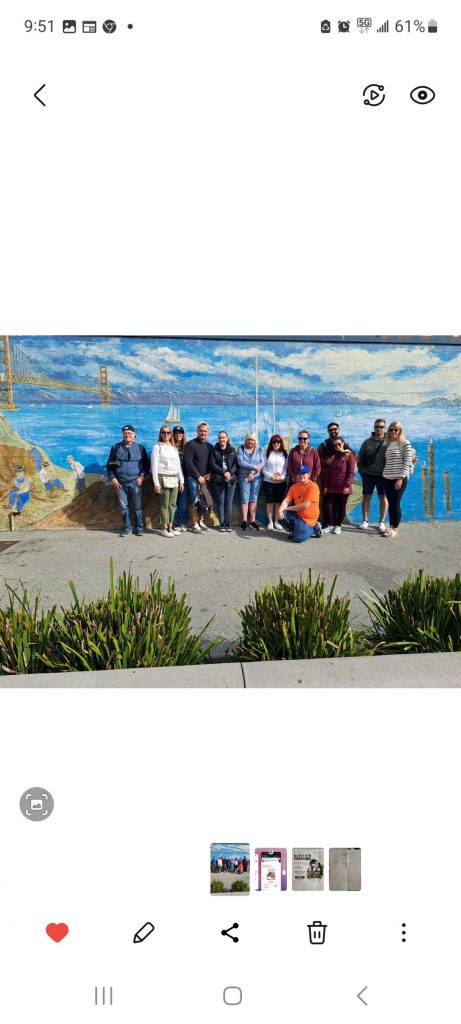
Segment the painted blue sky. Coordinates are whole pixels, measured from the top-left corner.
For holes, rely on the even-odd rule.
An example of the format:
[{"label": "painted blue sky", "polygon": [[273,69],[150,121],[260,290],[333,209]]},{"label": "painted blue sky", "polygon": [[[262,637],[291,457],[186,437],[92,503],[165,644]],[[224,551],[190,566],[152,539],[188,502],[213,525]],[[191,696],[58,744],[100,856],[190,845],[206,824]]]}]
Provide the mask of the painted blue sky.
[{"label": "painted blue sky", "polygon": [[342,391],[355,398],[388,401],[410,406],[429,401],[461,399],[461,338],[415,338],[327,336],[312,341],[245,339],[241,341],[107,337],[53,336],[11,336],[13,359],[21,359],[35,374],[98,386],[100,364],[108,365],[110,386],[114,390],[135,394],[158,392],[179,396],[183,393],[241,394],[254,395],[256,355],[259,363],[259,383],[261,396],[270,396],[274,382],[278,404],[296,395],[310,397],[332,391]]},{"label": "painted blue sky", "polygon": [[249,859],[250,853],[250,848],[249,844],[245,844],[239,843],[235,844],[219,843],[212,843],[210,849],[210,859],[220,856],[230,858],[245,858]]}]

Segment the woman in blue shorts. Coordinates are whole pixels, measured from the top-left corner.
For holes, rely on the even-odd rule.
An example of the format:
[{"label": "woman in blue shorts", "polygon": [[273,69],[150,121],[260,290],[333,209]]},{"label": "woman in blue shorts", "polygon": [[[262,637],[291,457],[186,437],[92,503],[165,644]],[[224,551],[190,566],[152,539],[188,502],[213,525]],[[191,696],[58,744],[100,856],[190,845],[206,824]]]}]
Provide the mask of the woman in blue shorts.
[{"label": "woman in blue shorts", "polygon": [[249,527],[259,531],[259,525],[256,521],[256,512],[258,499],[262,478],[262,470],[265,459],[263,448],[258,445],[257,434],[250,432],[245,436],[244,443],[239,446],[237,452],[238,477],[240,490],[242,518],[241,529],[246,530],[248,523],[248,511],[250,518]]}]

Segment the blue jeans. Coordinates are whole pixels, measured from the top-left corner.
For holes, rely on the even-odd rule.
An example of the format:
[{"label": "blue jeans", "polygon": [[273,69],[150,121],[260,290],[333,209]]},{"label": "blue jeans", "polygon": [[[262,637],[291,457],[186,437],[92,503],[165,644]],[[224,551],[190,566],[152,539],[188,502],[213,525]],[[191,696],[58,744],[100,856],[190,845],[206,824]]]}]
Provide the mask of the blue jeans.
[{"label": "blue jeans", "polygon": [[199,486],[198,479],[192,476],[188,476],[185,481],[187,489],[189,493],[191,503],[193,504],[197,496]]},{"label": "blue jeans", "polygon": [[183,492],[179,491],[177,497],[176,510],[174,518],[174,527],[187,526],[189,515],[189,493],[187,488],[187,484],[185,484]]},{"label": "blue jeans", "polygon": [[219,520],[221,525],[230,525],[231,516],[236,483],[226,484],[219,482],[212,482],[212,492],[218,515]]},{"label": "blue jeans", "polygon": [[123,519],[125,529],[131,529],[130,509],[129,507],[131,498],[135,519],[135,526],[136,530],[143,531],[142,496],[142,487],[137,486],[136,481],[121,482],[121,488],[117,488],[117,495]]},{"label": "blue jeans", "polygon": [[286,510],[284,513],[284,519],[293,529],[293,538],[295,542],[300,543],[312,538],[315,534],[315,528],[303,521],[297,513]]}]

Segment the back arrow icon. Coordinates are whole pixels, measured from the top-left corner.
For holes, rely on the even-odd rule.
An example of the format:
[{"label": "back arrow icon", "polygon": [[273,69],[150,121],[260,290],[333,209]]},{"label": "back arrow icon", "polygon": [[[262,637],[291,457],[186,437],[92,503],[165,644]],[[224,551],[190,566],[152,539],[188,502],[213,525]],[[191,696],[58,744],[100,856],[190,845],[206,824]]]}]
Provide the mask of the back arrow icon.
[{"label": "back arrow icon", "polygon": [[47,84],[43,84],[34,94],[34,98],[35,98],[44,106],[46,106],[45,102],[42,99],[39,95],[39,94],[45,86]]},{"label": "back arrow icon", "polygon": [[357,997],[363,1004],[367,1006],[368,1004],[362,997],[363,993],[367,990],[368,986],[365,986],[357,995]]}]

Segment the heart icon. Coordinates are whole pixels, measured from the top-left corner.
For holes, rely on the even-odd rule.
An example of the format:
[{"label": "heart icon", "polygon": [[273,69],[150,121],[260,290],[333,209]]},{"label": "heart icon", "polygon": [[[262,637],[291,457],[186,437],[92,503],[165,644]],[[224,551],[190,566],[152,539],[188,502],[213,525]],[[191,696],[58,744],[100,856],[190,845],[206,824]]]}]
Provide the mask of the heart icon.
[{"label": "heart icon", "polygon": [[68,933],[69,929],[65,923],[51,923],[46,926],[46,932],[49,937],[54,941],[58,943],[64,939]]}]

